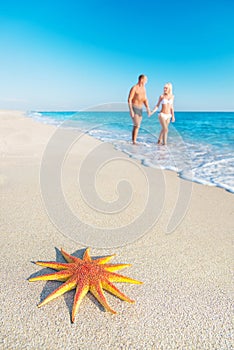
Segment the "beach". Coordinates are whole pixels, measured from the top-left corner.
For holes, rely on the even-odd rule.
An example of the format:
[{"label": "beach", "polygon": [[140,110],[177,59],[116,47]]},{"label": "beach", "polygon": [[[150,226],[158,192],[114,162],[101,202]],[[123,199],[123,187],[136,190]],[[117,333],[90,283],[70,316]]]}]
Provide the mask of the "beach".
[{"label": "beach", "polygon": [[[1,201],[1,330],[0,349],[7,349],[152,349],[232,349],[233,327],[232,321],[233,277],[233,195],[221,188],[205,186],[180,179],[175,172],[148,169],[149,176],[163,180],[163,191],[159,193],[156,203],[158,213],[154,223],[138,236],[131,232],[125,243],[102,244],[100,237],[96,245],[93,237],[82,240],[63,232],[51,219],[49,210],[44,201],[46,194],[42,188],[41,166],[45,151],[56,130],[55,126],[39,123],[27,117],[20,111],[0,111],[0,142],[1,162],[0,175]],[[27,280],[43,268],[31,263],[38,260],[47,261],[62,260],[59,250],[62,246],[66,252],[81,257],[90,241],[92,257],[117,254],[112,263],[128,263],[133,265],[122,273],[145,283],[141,285],[115,283],[119,289],[135,300],[135,304],[128,304],[106,293],[109,303],[119,313],[115,316],[105,311],[89,293],[82,302],[76,316],[76,322],[72,324],[70,318],[74,292],[69,292],[39,309],[36,305],[58,286],[59,282],[41,282],[31,283]],[[135,172],[128,156],[108,146],[108,157],[122,159],[117,169],[107,166],[97,180],[96,187],[105,202],[116,200],[115,185],[119,176],[133,174],[132,186],[135,195],[127,209],[113,217],[89,208],[77,188],[77,174],[88,154],[88,150],[97,149],[101,145],[101,141],[84,134],[81,143],[74,147],[66,158],[63,171],[63,189],[65,197],[74,215],[90,225],[107,228],[130,225],[135,215],[140,216],[146,201],[144,179],[145,168],[139,163]],[[181,220],[172,232],[167,232],[167,227],[178,198],[179,186],[186,187],[191,184]],[[56,198],[52,198],[50,202],[56,206]]]}]

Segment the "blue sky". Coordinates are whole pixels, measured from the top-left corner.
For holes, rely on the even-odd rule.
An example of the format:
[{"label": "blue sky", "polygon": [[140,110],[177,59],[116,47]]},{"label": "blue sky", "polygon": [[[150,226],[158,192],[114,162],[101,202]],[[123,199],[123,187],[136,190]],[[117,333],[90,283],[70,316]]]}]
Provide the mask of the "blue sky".
[{"label": "blue sky", "polygon": [[0,109],[47,110],[76,110],[100,104],[114,102],[126,102],[130,87],[137,82],[138,75],[142,73],[148,75],[147,94],[152,108],[162,91],[164,84],[169,81],[173,83],[175,98],[175,109],[180,110],[234,110],[234,27],[233,22],[234,4],[233,0],[159,1],[120,0],[116,1],[108,0],[63,1],[45,0],[37,1],[9,0],[0,2],[0,78]]}]

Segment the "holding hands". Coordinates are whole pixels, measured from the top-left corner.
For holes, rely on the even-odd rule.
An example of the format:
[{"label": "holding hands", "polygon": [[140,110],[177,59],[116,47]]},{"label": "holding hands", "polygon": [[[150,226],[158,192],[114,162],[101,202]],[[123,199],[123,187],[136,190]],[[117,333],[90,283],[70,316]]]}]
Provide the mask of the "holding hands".
[{"label": "holding hands", "polygon": [[148,113],[148,116],[149,118],[157,111],[158,107],[157,105],[153,110]]}]

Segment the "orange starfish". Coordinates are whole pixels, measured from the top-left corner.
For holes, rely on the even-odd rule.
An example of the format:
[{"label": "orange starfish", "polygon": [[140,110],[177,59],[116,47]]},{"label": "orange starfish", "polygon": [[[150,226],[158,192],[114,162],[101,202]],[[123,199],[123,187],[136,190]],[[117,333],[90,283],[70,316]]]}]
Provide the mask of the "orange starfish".
[{"label": "orange starfish", "polygon": [[76,288],[72,312],[72,322],[74,322],[77,311],[82,300],[89,290],[102,305],[107,310],[114,314],[116,313],[108,304],[103,292],[103,289],[113,294],[119,298],[130,303],[134,303],[134,301],[129,298],[115,287],[111,282],[124,282],[137,284],[141,284],[143,283],[131,278],[112,272],[130,266],[130,264],[106,264],[116,255],[107,256],[93,260],[91,259],[88,247],[84,254],[83,259],[78,258],[67,253],[61,248],[61,252],[67,263],[53,262],[36,262],[36,264],[45,267],[51,268],[58,271],[53,273],[35,277],[29,279],[30,282],[41,280],[46,280],[67,281],[59,287],[44,299],[37,307],[40,307],[68,291]]}]

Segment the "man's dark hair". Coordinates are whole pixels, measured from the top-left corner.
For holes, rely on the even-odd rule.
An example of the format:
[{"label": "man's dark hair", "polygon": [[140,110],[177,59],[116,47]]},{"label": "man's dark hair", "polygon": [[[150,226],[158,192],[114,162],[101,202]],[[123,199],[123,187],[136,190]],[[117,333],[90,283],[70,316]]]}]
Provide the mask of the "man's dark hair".
[{"label": "man's dark hair", "polygon": [[140,74],[142,75],[139,75],[138,80],[139,81],[146,76],[144,74]]}]

